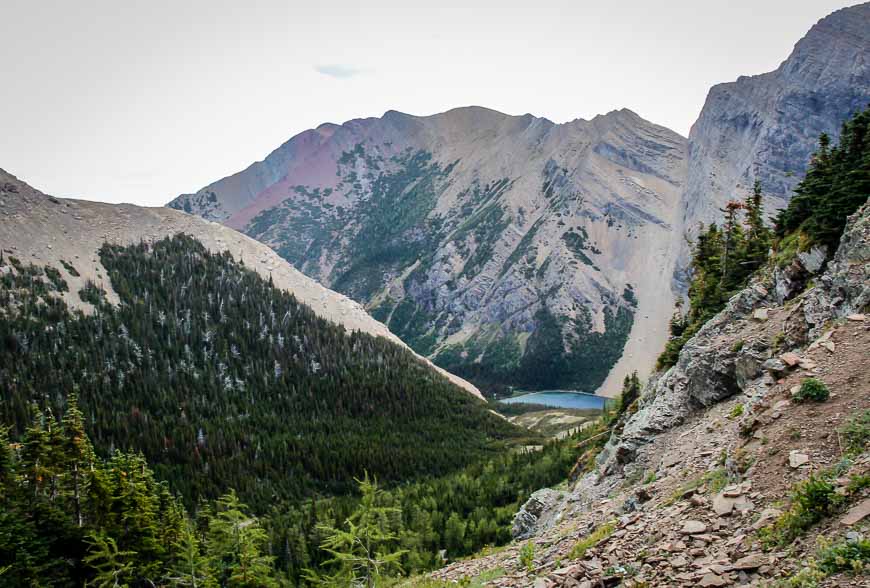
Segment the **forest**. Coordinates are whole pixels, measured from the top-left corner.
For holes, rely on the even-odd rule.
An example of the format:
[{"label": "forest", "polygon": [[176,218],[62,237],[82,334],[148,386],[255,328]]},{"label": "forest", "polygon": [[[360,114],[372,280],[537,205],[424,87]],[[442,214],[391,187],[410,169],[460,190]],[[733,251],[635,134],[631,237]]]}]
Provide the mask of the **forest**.
[{"label": "forest", "polygon": [[215,498],[231,487],[258,511],[279,500],[296,499],[317,493],[342,494],[356,487],[353,480],[366,472],[386,482],[447,474],[531,435],[488,411],[485,404],[447,381],[398,344],[332,324],[227,255],[211,253],[191,237],[180,235],[151,244],[104,246],[99,254],[121,303],[113,307],[94,286],[80,294],[96,304],[92,315],[71,311],[50,292],[63,288],[43,270],[8,257],[12,270],[2,274],[0,304],[0,387],[3,393],[0,415],[19,434],[30,417],[32,404],[61,412],[69,392],[77,392],[97,451],[107,456],[114,449],[142,451],[158,475],[193,504],[198,498]]},{"label": "forest", "polygon": [[[26,264],[8,253],[0,254],[0,415],[8,429],[14,460],[27,459],[18,452],[38,425],[58,433],[51,419],[79,413],[93,447],[92,463],[113,469],[117,460],[134,460],[139,471],[154,471],[143,484],[174,504],[173,518],[184,509],[197,519],[231,492],[256,515],[266,536],[261,547],[274,561],[275,578],[300,584],[307,570],[321,568],[327,559],[320,526],[340,526],[359,503],[357,480],[369,476],[387,488],[384,499],[401,506],[403,515],[397,533],[404,550],[401,564],[409,572],[440,564],[439,553],[445,547],[450,557],[508,541],[511,516],[532,490],[564,480],[574,462],[570,440],[548,445],[535,455],[520,449],[526,444],[541,444],[543,439],[492,414],[483,403],[446,381],[405,349],[386,340],[347,331],[327,321],[227,255],[211,253],[191,237],[180,235],[154,243],[129,246],[105,245],[99,254],[121,303],[114,307],[93,283],[76,294],[95,306],[90,314],[71,310],[57,295],[70,289],[57,269]],[[81,558],[92,556],[88,534],[103,533],[121,551],[141,552],[110,529],[88,529],[84,519],[76,532],[75,569],[59,574],[56,585],[78,585],[94,571]],[[0,546],[0,565],[37,573],[51,561],[55,532],[47,526],[46,550],[14,549],[9,542]],[[8,505],[39,531],[43,526],[35,504]],[[14,553],[44,553],[39,563],[24,562]],[[81,493],[98,490],[92,478],[80,479]],[[54,489],[48,493],[61,513],[69,510]],[[7,519],[2,531],[8,542],[18,536]],[[17,474],[19,489],[29,487],[30,480]],[[204,547],[208,539],[202,525],[197,539]],[[133,562],[131,578],[144,573]],[[73,262],[63,263],[66,272],[76,271]],[[0,585],[16,576],[8,570]]]}]

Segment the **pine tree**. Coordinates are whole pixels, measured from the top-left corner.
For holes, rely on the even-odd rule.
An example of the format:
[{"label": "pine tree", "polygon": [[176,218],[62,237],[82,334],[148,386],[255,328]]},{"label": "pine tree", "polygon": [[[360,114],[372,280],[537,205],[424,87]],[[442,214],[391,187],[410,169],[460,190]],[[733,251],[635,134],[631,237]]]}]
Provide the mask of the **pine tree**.
[{"label": "pine tree", "polygon": [[117,543],[114,538],[97,533],[89,536],[87,542],[90,547],[88,555],[84,557],[84,562],[95,570],[95,577],[86,584],[95,588],[124,588],[129,586],[128,581],[134,580],[134,564],[136,552],[127,550],[119,550]]},{"label": "pine tree", "polygon": [[381,577],[401,572],[400,561],[405,552],[396,548],[397,537],[392,520],[402,512],[399,508],[383,506],[382,501],[382,492],[366,473],[363,479],[357,480],[362,497],[356,511],[346,520],[344,529],[322,525],[321,530],[326,536],[320,547],[333,557],[325,564],[336,569],[331,573],[318,573],[308,569],[306,576],[310,581],[327,586],[360,584],[373,588]]},{"label": "pine tree", "polygon": [[744,266],[748,269],[755,272],[766,261],[770,244],[770,229],[765,225],[763,215],[763,196],[760,181],[756,180],[753,187],[753,191],[746,199],[744,203],[746,231],[746,246]]},{"label": "pine tree", "polygon": [[179,536],[172,544],[172,550],[174,557],[172,568],[167,578],[171,586],[178,587],[201,588],[211,588],[217,585],[211,573],[210,563],[207,557],[202,554],[201,547],[196,527],[192,521],[186,519]]},{"label": "pine tree", "polygon": [[272,575],[271,566],[274,558],[263,554],[262,550],[267,540],[266,534],[256,518],[245,513],[246,506],[239,502],[234,490],[218,499],[216,511],[209,519],[206,546],[212,572],[221,586],[248,588],[278,586]]}]

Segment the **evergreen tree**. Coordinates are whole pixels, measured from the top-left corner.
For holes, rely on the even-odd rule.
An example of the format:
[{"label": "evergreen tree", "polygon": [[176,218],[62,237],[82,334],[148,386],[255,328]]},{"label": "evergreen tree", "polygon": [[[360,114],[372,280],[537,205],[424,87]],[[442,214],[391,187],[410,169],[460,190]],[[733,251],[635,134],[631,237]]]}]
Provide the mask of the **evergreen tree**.
[{"label": "evergreen tree", "polygon": [[765,225],[763,217],[763,195],[761,189],[760,181],[756,180],[753,187],[753,191],[745,200],[743,206],[745,212],[746,238],[746,249],[743,264],[750,271],[754,271],[761,267],[767,258],[770,245],[771,230]]},{"label": "evergreen tree", "polygon": [[394,530],[396,516],[401,514],[401,509],[382,505],[382,492],[366,473],[365,478],[358,480],[361,499],[356,511],[345,521],[344,528],[324,526],[321,531],[327,535],[320,547],[333,557],[325,564],[335,568],[334,572],[325,574],[309,571],[307,576],[312,582],[329,586],[342,585],[362,585],[373,588],[381,578],[401,571],[400,561],[405,552],[396,548],[398,537]]},{"label": "evergreen tree", "polygon": [[218,499],[215,513],[208,522],[208,533],[206,545],[212,572],[221,586],[244,588],[266,588],[277,585],[272,575],[272,556],[264,555],[262,551],[267,541],[267,535],[256,518],[244,512],[247,507],[240,502],[234,491],[230,492]]}]

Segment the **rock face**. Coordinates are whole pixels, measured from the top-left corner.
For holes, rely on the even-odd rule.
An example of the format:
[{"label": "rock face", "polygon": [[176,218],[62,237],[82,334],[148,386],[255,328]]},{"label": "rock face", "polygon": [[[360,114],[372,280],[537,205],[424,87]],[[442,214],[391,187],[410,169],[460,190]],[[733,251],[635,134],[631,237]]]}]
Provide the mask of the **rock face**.
[{"label": "rock face", "polygon": [[665,338],[672,300],[669,277],[673,272],[673,229],[686,173],[686,139],[627,110],[559,125],[531,115],[513,116],[471,106],[424,118],[390,111],[380,118],[325,125],[302,133],[250,168],[173,201],[170,206],[226,223],[267,244],[310,277],[357,300],[411,346],[440,365],[488,386],[515,385],[532,388],[576,388],[614,393],[629,370],[647,370]]},{"label": "rock face", "polygon": [[511,531],[512,536],[516,539],[523,539],[534,535],[543,513],[548,512],[554,512],[557,506],[563,498],[563,493],[546,488],[533,493],[516,514],[513,521]]},{"label": "rock face", "polygon": [[[319,315],[352,330],[358,330],[405,345],[381,323],[372,318],[359,304],[342,295],[327,289],[296,270],[268,247],[225,226],[166,208],[146,208],[130,205],[115,205],[77,200],[55,198],[41,193],[0,168],[0,246],[6,254],[20,258],[22,262],[54,266],[70,285],[70,291],[64,294],[64,300],[72,308],[88,312],[93,309],[77,295],[88,279],[105,288],[109,301],[118,302],[97,252],[104,242],[128,244],[146,240],[155,240],[182,232],[194,237],[212,251],[228,251],[265,277],[271,277],[275,285],[290,292]],[[456,384],[478,397],[480,392],[466,381],[440,370]],[[79,275],[72,275],[62,261],[71,263]]]},{"label": "rock face", "polygon": [[709,222],[720,217],[718,210],[730,198],[741,198],[758,179],[766,195],[768,207],[781,208],[804,173],[821,133],[827,133],[836,141],[842,123],[852,114],[866,107],[870,98],[870,2],[837,11],[819,21],[795,46],[793,52],[775,71],[755,76],[744,76],[733,82],[716,85],[710,91],[702,111],[689,136],[689,168],[686,192],[683,197],[684,225],[690,232],[698,221]]},{"label": "rock face", "polygon": [[[732,334],[738,331],[748,332],[747,325],[759,325],[752,318],[757,307],[777,305],[777,288],[758,280],[732,298],[724,310],[708,321],[681,351],[677,363],[658,378],[648,382],[643,394],[640,409],[626,421],[620,436],[614,436],[598,457],[605,472],[614,472],[633,460],[639,447],[649,443],[660,433],[682,423],[686,417],[699,409],[708,407],[738,393],[750,394],[754,386],[767,386],[763,380],[765,369],[778,376],[797,366],[811,367],[797,353],[786,353],[776,356],[770,340],[760,336],[736,339]],[[784,344],[803,345],[818,337],[826,324],[833,319],[843,318],[867,307],[870,302],[870,203],[849,218],[837,252],[824,273],[817,278],[818,285],[803,293],[789,319]]]}]

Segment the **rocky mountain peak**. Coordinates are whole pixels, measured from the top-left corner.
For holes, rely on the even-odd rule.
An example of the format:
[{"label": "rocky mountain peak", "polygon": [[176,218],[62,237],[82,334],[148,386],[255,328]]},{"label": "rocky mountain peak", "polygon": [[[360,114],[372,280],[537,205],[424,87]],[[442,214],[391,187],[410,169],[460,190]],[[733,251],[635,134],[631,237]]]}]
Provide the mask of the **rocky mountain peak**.
[{"label": "rocky mountain peak", "polygon": [[870,102],[870,2],[837,11],[819,21],[796,45],[789,57],[775,71],[753,76],[741,76],[737,81],[715,85],[710,91],[699,118],[692,127],[689,138],[689,172],[687,186],[682,199],[684,226],[689,231],[698,222],[709,222],[718,218],[719,210],[728,199],[745,195],[756,179],[760,181],[767,198],[768,207],[774,209],[783,207],[805,170],[820,134],[826,133],[836,140],[842,123]]},{"label": "rocky mountain peak", "polygon": [[[421,117],[390,111],[380,118],[349,121],[312,141],[299,134],[259,164],[174,201],[170,206],[219,220],[266,243],[308,275],[358,300],[408,343],[443,366],[490,386],[557,387],[614,392],[626,371],[645,368],[665,336],[670,303],[668,243],[676,219],[676,203],[685,175],[685,139],[623,108],[593,119],[559,124],[532,115],[512,116],[475,105]],[[543,380],[539,361],[554,365]]]}]

